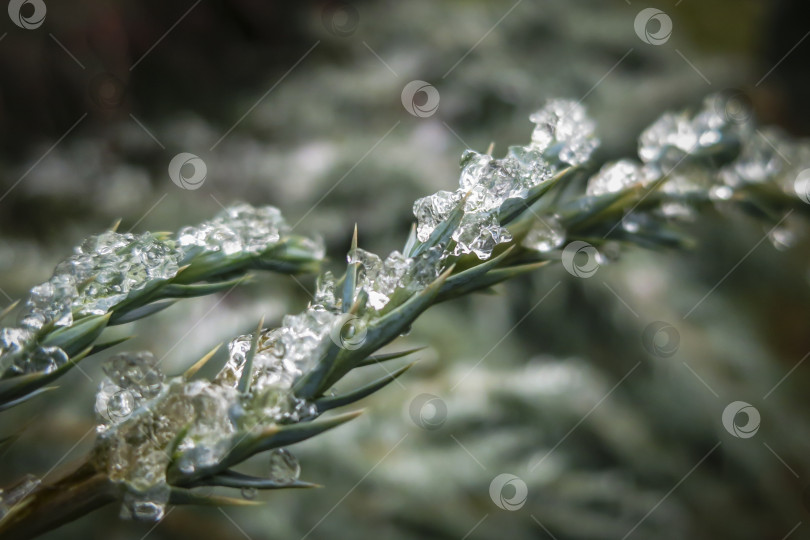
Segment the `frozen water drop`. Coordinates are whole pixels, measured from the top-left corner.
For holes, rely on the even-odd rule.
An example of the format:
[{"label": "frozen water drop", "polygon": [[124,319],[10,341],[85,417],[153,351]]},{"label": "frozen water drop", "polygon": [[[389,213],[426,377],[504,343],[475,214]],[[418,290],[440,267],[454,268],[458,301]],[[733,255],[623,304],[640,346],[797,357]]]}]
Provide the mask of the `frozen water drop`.
[{"label": "frozen water drop", "polygon": [[598,141],[594,136],[595,124],[587,115],[585,109],[580,103],[569,100],[555,99],[548,101],[544,107],[530,116],[530,121],[536,124],[532,137],[532,147],[550,156],[556,155],[561,161],[573,165],[579,165],[586,162],[598,145]]},{"label": "frozen water drop", "polygon": [[642,182],[644,177],[640,165],[630,160],[619,160],[621,161],[603,166],[601,170],[589,180],[586,191],[587,195],[597,196],[620,191]]},{"label": "frozen water drop", "polygon": [[272,480],[281,483],[292,483],[299,479],[300,473],[300,466],[296,458],[287,450],[283,448],[278,448],[270,451],[269,464],[269,475]]},{"label": "frozen water drop", "polygon": [[523,240],[522,245],[527,248],[542,252],[549,252],[559,247],[565,242],[566,236],[566,231],[557,218],[553,216],[546,216],[535,221]]}]

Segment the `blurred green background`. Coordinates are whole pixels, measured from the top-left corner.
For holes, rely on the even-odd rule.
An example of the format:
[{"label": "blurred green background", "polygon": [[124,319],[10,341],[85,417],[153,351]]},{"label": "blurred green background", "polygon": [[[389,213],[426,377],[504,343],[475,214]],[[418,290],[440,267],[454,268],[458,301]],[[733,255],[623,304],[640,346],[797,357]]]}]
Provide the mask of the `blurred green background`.
[{"label": "blurred green background", "polygon": [[[530,138],[527,115],[553,96],[582,100],[599,125],[599,160],[635,155],[637,133],[665,110],[698,104],[708,92],[745,91],[761,120],[799,137],[809,134],[810,48],[802,2],[753,0],[680,1],[571,0],[362,2],[156,1],[48,1],[44,25],[28,31],[0,18],[0,309],[43,280],[80,240],[122,218],[121,230],[172,230],[208,217],[233,200],[279,206],[296,231],[324,236],[334,269],[340,266],[356,222],[362,247],[383,254],[403,246],[415,198],[456,185],[458,157],[467,146],[482,152],[494,140],[496,155]],[[258,509],[173,509],[158,526],[121,521],[112,505],[46,536],[50,538],[354,538],[759,539],[810,538],[806,488],[810,474],[808,291],[806,224],[790,222],[796,244],[786,251],[772,247],[762,226],[736,214],[716,214],[686,225],[698,244],[686,253],[629,251],[589,279],[578,279],[553,266],[500,288],[501,295],[467,298],[431,309],[396,346],[428,345],[415,368],[397,384],[366,400],[367,414],[345,427],[293,448],[303,464],[302,478],[326,485],[321,489],[260,495],[268,504]],[[176,372],[218,343],[250,329],[263,313],[270,323],[305,306],[315,279],[260,275],[255,283],[222,297],[190,300],[114,333],[138,335],[121,349],[149,348]],[[59,389],[2,415],[2,431],[22,433],[14,443],[0,448],[0,486],[29,472],[52,479],[92,447],[94,393],[102,375],[97,357],[59,381]],[[192,152],[206,161],[208,177],[198,190],[181,190],[167,175],[168,162],[179,152]],[[672,39],[658,46],[643,42],[633,28],[638,12],[653,4],[673,19]],[[725,406],[740,399],[761,412],[761,427],[752,439],[735,438],[720,423]],[[410,80],[428,81],[441,94],[437,113],[421,119],[406,112],[399,94]],[[652,357],[642,345],[642,332],[654,320],[672,324],[681,338],[676,355]],[[490,482],[501,473],[514,474],[529,488],[524,507],[504,511],[490,496]],[[268,465],[258,457],[248,466],[260,474]]]}]

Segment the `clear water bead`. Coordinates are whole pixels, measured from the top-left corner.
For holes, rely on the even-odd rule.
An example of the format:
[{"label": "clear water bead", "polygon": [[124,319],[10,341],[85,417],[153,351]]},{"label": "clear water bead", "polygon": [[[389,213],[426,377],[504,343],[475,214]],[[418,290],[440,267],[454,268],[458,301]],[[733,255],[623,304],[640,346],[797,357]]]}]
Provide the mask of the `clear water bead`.
[{"label": "clear water bead", "polygon": [[521,243],[526,248],[535,250],[541,252],[549,252],[559,247],[565,242],[566,236],[566,231],[555,216],[544,216],[534,222]]},{"label": "clear water bead", "polygon": [[271,480],[283,484],[287,484],[295,482],[300,477],[300,466],[296,458],[289,451],[284,448],[278,448],[270,451],[269,462],[269,475]]}]

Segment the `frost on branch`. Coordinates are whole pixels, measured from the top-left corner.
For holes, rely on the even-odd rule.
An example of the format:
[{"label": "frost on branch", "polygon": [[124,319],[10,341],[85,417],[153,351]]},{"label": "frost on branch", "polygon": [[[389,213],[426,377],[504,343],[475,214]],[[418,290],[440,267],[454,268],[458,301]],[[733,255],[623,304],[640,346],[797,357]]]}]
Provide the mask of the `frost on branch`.
[{"label": "frost on branch", "polygon": [[[183,475],[217,467],[233,448],[249,434],[274,425],[294,423],[317,416],[316,406],[292,395],[292,384],[318,340],[320,324],[306,315],[285,319],[286,327],[261,333],[254,360],[250,392],[240,392],[237,388],[252,336],[240,336],[229,344],[229,357],[225,366],[213,381],[203,380],[188,381],[183,377],[165,378],[154,355],[147,352],[119,354],[104,363],[105,378],[96,397],[96,410],[99,420],[96,451],[105,465],[109,478],[124,488],[122,515],[148,521],[159,520],[164,514],[171,492],[166,471],[173,462]],[[277,450],[271,454],[271,480],[287,485],[297,480],[300,470],[295,459],[289,452]]]},{"label": "frost on branch", "polygon": [[[225,209],[212,219],[194,227],[184,227],[174,235],[146,233],[137,234],[109,231],[89,237],[74,249],[74,254],[57,265],[53,275],[47,282],[32,288],[19,317],[19,327],[0,329],[0,376],[11,376],[30,373],[49,373],[68,361],[68,355],[57,347],[42,347],[39,338],[56,329],[72,326],[77,319],[92,315],[104,315],[116,309],[122,302],[174,278],[182,266],[193,262],[196,256],[217,254],[223,257],[258,256],[284,242],[290,236],[290,229],[277,209],[270,206],[256,207],[246,204],[237,204]],[[323,257],[323,245],[302,237],[296,237],[298,248],[316,260]]]},{"label": "frost on branch", "polygon": [[565,166],[584,164],[598,145],[598,140],[594,138],[594,123],[587,116],[583,107],[576,102],[564,100],[550,100],[543,109],[531,115],[530,120],[536,124],[530,145],[510,147],[506,157],[498,159],[469,150],[462,155],[459,189],[454,192],[442,191],[416,201],[413,208],[417,223],[417,236],[420,241],[425,242],[438,225],[447,219],[452,211],[464,198],[464,212],[461,222],[452,235],[455,245],[451,255],[475,254],[481,260],[488,259],[497,244],[512,241],[512,235],[499,222],[499,212],[503,203],[509,199],[526,199],[530,189],[549,180]]}]

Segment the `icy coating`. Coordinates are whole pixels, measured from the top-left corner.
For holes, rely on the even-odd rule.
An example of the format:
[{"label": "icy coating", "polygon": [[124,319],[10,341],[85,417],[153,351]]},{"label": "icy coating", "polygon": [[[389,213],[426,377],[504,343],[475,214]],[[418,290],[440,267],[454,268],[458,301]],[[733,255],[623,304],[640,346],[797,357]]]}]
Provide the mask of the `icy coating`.
[{"label": "icy coating", "polygon": [[599,146],[599,141],[594,137],[595,123],[588,116],[583,106],[578,102],[561,99],[554,99],[548,101],[545,107],[530,116],[530,121],[536,124],[532,137],[531,147],[543,153],[548,157],[556,156],[561,162],[571,165],[581,165],[588,161],[592,153]]},{"label": "icy coating", "polygon": [[[36,334],[54,328],[71,326],[78,317],[107,314],[123,301],[149,286],[169,280],[176,276],[182,263],[187,263],[196,255],[219,252],[227,256],[241,254],[258,254],[278,244],[290,231],[279,210],[271,206],[257,207],[242,203],[226,208],[211,220],[194,227],[185,227],[172,237],[148,233],[137,234],[108,231],[88,238],[75,248],[74,254],[57,265],[53,275],[48,281],[32,288],[21,312],[18,328],[4,328],[0,330],[0,374],[15,375],[39,372],[49,373],[67,362],[68,356],[58,347],[42,347],[37,344]],[[323,256],[323,246],[311,241],[307,246],[317,258]]]},{"label": "icy coating", "polygon": [[505,158],[498,159],[469,150],[462,155],[459,189],[454,192],[442,191],[416,201],[413,208],[417,223],[417,238],[424,243],[438,225],[447,219],[453,210],[465,197],[462,221],[451,236],[456,243],[452,255],[473,253],[481,260],[488,259],[497,244],[512,241],[512,235],[499,222],[500,207],[507,199],[516,198],[525,199],[531,189],[552,178],[561,166],[584,164],[598,144],[594,136],[594,124],[587,116],[583,107],[576,102],[564,100],[550,100],[543,109],[531,115],[530,120],[536,124],[529,146],[511,146]]},{"label": "icy coating", "polygon": [[[297,422],[315,417],[317,413],[315,406],[291,395],[292,382],[301,374],[301,367],[295,362],[312,350],[313,335],[292,335],[293,329],[285,328],[287,340],[276,330],[262,333],[254,360],[252,383],[249,393],[240,393],[237,387],[250,345],[251,336],[241,336],[229,343],[229,358],[226,365],[213,381],[201,380],[187,381],[183,377],[165,378],[153,354],[146,352],[120,354],[104,362],[105,377],[97,394],[95,409],[99,419],[97,449],[103,456],[110,479],[125,486],[122,516],[149,521],[161,520],[169,501],[171,489],[166,478],[166,470],[173,461],[182,474],[192,474],[198,470],[216,466],[250,430],[275,424]],[[280,484],[296,481],[301,469],[290,452],[277,450],[271,456],[270,478]]]},{"label": "icy coating", "polygon": [[[695,115],[666,113],[641,134],[639,141],[639,156],[645,164],[642,169],[645,183],[659,177],[665,180],[660,189],[672,198],[663,202],[658,212],[665,217],[695,219],[695,210],[688,197],[704,197],[721,204],[733,197],[735,191],[753,183],[771,183],[793,195],[808,196],[797,192],[794,183],[799,172],[810,165],[810,145],[805,141],[791,141],[777,130],[765,127],[757,130],[751,110],[741,110],[733,98],[723,94],[715,94],[707,97]],[[779,248],[783,247],[784,234],[771,235],[772,242]],[[717,169],[717,161],[727,160],[724,156],[734,158]],[[710,154],[714,156],[707,162],[700,162],[701,158]]]},{"label": "icy coating", "polygon": [[544,216],[535,220],[524,238],[522,242],[523,247],[541,252],[548,252],[558,248],[566,241],[566,232],[556,216]]},{"label": "icy coating", "polygon": [[601,170],[589,180],[586,190],[587,195],[595,196],[622,191],[634,185],[646,183],[650,176],[650,172],[643,169],[641,165],[631,160],[625,159],[603,166]]},{"label": "icy coating", "polygon": [[290,233],[290,228],[283,218],[279,209],[271,206],[266,206],[257,208],[245,203],[241,203],[229,207],[223,210],[212,219],[197,226],[188,226],[179,230],[176,236],[179,244],[183,248],[198,246],[209,252],[221,251],[227,255],[242,253],[260,253],[270,246],[278,243],[282,237]]},{"label": "icy coating", "polygon": [[383,261],[378,255],[362,249],[358,249],[347,257],[348,263],[359,263],[358,284],[357,292],[364,289],[368,295],[367,306],[375,310],[382,310],[390,300],[392,295],[399,289],[404,289],[413,292],[423,288],[438,277],[443,253],[440,248],[433,248],[416,258],[406,257],[398,251],[394,251]]},{"label": "icy coating", "polygon": [[662,116],[642,133],[639,139],[639,156],[644,163],[655,162],[668,167],[676,166],[685,155],[698,153],[717,146],[722,142],[751,136],[752,123],[748,120],[733,116],[727,110],[727,102],[725,96],[717,94],[706,98],[701,109],[693,117],[684,112],[679,114],[667,113]]},{"label": "icy coating", "polygon": [[[99,444],[110,478],[126,487],[123,514],[146,520],[160,519],[171,496],[165,473],[175,455],[177,469],[185,475],[216,466],[251,428],[306,421],[319,415],[315,405],[292,394],[294,381],[314,368],[334,341],[333,329],[345,321],[343,282],[328,271],[319,277],[313,301],[301,314],[284,316],[280,327],[260,332],[252,365],[249,393],[237,390],[249,357],[253,335],[241,335],[228,344],[228,361],[212,381],[165,377],[151,353],[118,354],[103,365],[106,376],[97,395]],[[751,182],[778,181],[789,169],[773,157],[781,152],[796,158],[796,163],[810,163],[808,146],[788,143],[773,134],[776,148],[766,149],[747,122],[723,116],[719,97],[709,97],[695,116],[667,114],[641,136],[639,152],[643,164],[627,159],[606,165],[587,182],[586,197],[599,197],[664,178],[662,192],[672,196],[656,213],[681,218],[690,196],[704,194],[712,200],[730,200],[738,187]],[[549,180],[565,164],[583,164],[596,146],[592,123],[578,104],[556,100],[531,117],[537,125],[529,147],[511,147],[502,160],[470,151],[464,153],[458,191],[441,191],[414,203],[418,239],[422,242],[463,203],[460,225],[451,233],[456,245],[451,254],[475,253],[480,259],[488,258],[497,244],[512,239],[498,219],[500,207],[509,198],[526,198],[531,189]],[[450,253],[448,245],[438,245],[413,256],[395,250],[385,258],[358,248],[348,254],[348,263],[357,265],[356,289],[348,296],[354,303],[365,291],[367,302],[357,313],[358,332],[401,291],[416,292],[435,280]],[[253,252],[284,237],[288,230],[276,211],[240,205],[201,225],[181,230],[178,250],[200,247],[209,252]],[[542,252],[557,250],[568,240],[562,218],[549,212],[536,219],[521,242],[524,247]],[[296,459],[285,449],[274,449],[269,456],[271,478],[280,483],[294,482],[301,472]],[[0,347],[13,355],[24,349],[33,331],[24,327],[0,330]],[[721,168],[685,159],[708,149],[717,150],[727,143],[736,144],[736,151]],[[635,234],[654,218],[648,212],[628,213],[622,221],[622,230]],[[786,243],[784,234],[776,234],[774,241]],[[684,164],[674,167],[675,157]],[[243,496],[256,496],[250,489]]]}]

